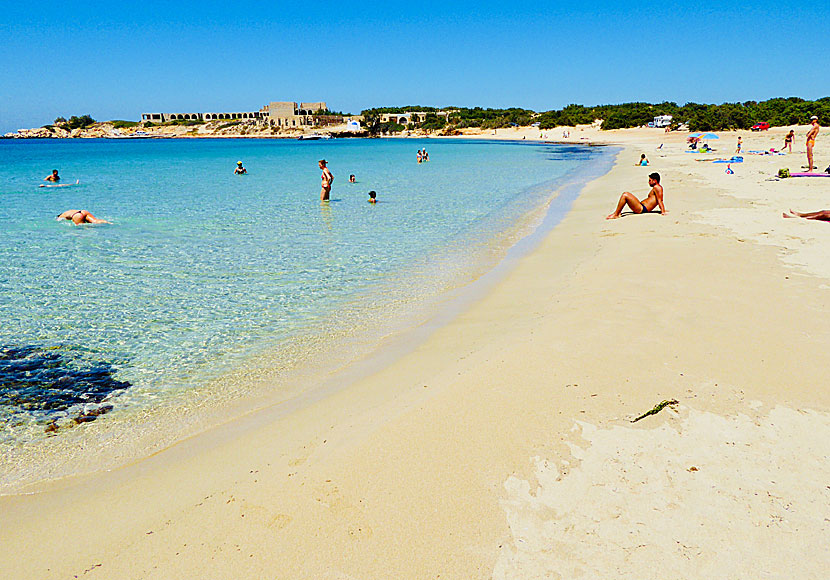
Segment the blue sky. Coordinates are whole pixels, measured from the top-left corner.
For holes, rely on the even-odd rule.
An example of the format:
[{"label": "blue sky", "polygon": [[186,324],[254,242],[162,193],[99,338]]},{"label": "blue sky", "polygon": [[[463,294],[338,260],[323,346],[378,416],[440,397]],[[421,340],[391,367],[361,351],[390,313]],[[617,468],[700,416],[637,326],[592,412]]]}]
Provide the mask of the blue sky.
[{"label": "blue sky", "polygon": [[266,2],[147,2],[60,2],[6,3],[0,24],[0,132],[50,123],[56,116],[90,114],[97,119],[138,119],[143,112],[251,111],[272,100],[327,101],[329,108],[357,113],[366,107],[413,104],[499,107],[518,106],[542,111],[574,103],[589,105],[633,101],[720,102],[794,95],[810,99],[830,95],[826,57],[830,52],[830,17],[815,2],[643,2],[494,2],[338,3]]}]

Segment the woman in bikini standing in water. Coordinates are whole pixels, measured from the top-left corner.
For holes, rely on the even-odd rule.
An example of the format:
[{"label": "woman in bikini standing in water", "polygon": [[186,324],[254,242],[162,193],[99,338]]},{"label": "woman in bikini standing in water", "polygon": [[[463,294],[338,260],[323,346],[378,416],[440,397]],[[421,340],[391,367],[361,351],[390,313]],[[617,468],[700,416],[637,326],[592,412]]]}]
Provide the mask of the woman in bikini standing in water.
[{"label": "woman in bikini standing in water", "polygon": [[329,201],[329,196],[334,178],[332,173],[327,167],[327,160],[320,160],[318,163],[319,167],[322,171],[321,201]]}]

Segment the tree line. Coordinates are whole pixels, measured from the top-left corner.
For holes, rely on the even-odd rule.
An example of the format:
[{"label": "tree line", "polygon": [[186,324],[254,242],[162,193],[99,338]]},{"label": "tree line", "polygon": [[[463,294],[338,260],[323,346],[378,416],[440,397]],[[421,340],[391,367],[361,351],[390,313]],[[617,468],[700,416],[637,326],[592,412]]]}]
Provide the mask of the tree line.
[{"label": "tree line", "polygon": [[[362,111],[367,128],[372,134],[396,132],[417,128],[433,131],[447,131],[468,127],[491,129],[515,126],[529,126],[537,122],[540,129],[548,129],[558,126],[574,126],[580,124],[589,124],[602,119],[602,128],[606,130],[635,127],[646,125],[659,115],[672,115],[674,128],[684,123],[691,131],[704,131],[746,129],[757,123],[766,122],[773,126],[782,126],[808,123],[811,116],[816,115],[821,119],[830,119],[830,96],[812,100],[790,97],[755,101],[715,104],[687,103],[681,106],[673,102],[651,103],[635,102],[612,105],[587,106],[571,104],[562,108],[538,113],[532,110],[517,108],[500,109],[486,108],[448,107],[441,109],[417,106],[373,108]],[[413,123],[406,127],[393,122],[380,123],[380,115],[386,113],[405,113],[414,111],[428,113],[423,123]],[[434,114],[440,110],[451,111],[447,119]]]}]

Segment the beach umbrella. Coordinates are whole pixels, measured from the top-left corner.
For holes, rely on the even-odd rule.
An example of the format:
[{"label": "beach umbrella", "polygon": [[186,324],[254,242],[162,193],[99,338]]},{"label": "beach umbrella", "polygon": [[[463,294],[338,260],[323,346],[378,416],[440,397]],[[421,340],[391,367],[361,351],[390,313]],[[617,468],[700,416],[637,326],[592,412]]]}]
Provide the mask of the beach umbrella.
[{"label": "beach umbrella", "polygon": [[702,140],[716,139],[720,139],[719,138],[716,134],[712,133],[702,133],[700,134],[695,135],[695,136]]}]

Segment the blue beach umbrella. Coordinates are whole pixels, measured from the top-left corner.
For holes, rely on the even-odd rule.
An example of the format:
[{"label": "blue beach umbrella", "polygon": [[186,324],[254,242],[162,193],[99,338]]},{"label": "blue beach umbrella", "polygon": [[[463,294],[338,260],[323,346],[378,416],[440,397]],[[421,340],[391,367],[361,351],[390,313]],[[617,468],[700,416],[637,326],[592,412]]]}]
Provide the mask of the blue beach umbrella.
[{"label": "blue beach umbrella", "polygon": [[715,139],[719,139],[719,138],[716,134],[712,133],[700,133],[702,134],[697,134],[695,135],[698,139],[703,140]]}]

